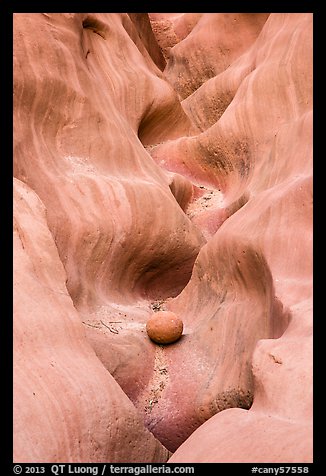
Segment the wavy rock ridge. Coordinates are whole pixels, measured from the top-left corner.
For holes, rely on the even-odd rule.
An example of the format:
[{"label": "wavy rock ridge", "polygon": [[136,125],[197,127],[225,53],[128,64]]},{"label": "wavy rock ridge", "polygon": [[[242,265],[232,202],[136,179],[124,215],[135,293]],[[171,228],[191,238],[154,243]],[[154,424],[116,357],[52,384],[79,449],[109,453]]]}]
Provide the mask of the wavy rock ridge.
[{"label": "wavy rock ridge", "polygon": [[[14,14],[14,289],[15,293],[14,336],[14,460],[40,462],[167,462],[310,462],[312,453],[312,14]],[[147,338],[146,323],[154,309],[175,312],[184,322],[184,336],[174,344],[159,347]]]}]

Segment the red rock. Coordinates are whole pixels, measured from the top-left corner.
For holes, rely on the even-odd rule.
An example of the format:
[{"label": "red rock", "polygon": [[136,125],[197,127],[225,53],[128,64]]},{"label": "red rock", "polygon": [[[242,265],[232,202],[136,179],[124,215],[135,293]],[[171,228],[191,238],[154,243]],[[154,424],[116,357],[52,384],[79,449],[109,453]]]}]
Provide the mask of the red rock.
[{"label": "red rock", "polygon": [[152,314],[148,320],[146,326],[147,333],[150,338],[155,342],[159,344],[167,344],[172,343],[176,341],[181,337],[183,330],[183,323],[181,319],[172,312],[166,311],[159,311]]},{"label": "red rock", "polygon": [[143,43],[156,65],[163,71],[166,65],[166,62],[156,40],[150,25],[150,20],[147,13],[128,13],[131,20],[135,25],[135,30],[136,35],[139,35],[141,41],[139,44]]},{"label": "red rock", "polygon": [[[171,461],[303,461],[312,459],[312,14],[150,14],[153,28],[168,61],[166,68],[145,14],[14,14],[14,128],[15,222],[14,405],[15,461],[167,461],[169,451],[175,451]],[[145,328],[153,301],[165,300],[165,308],[179,316],[187,331],[177,345],[154,346],[148,337]]]},{"label": "red rock", "polygon": [[168,60],[170,57],[170,51],[175,45],[188,36],[196,25],[203,14],[201,13],[189,13],[185,14],[179,13],[175,14],[163,13],[150,13],[149,16],[150,22],[157,41],[161,48],[165,58]]},{"label": "red rock", "polygon": [[181,22],[185,24],[186,15],[180,16],[173,19],[175,32],[185,39],[176,43],[169,53],[169,58],[165,71],[166,76],[177,92],[181,99],[185,99],[209,79],[217,76],[224,71],[242,55],[256,40],[269,15],[268,13],[247,14],[243,13],[212,13],[193,17],[194,26],[190,30],[189,34],[183,33],[184,28]]},{"label": "red rock", "polygon": [[[171,449],[176,449],[171,461],[212,461],[216,462],[243,461],[312,461],[312,152],[312,14],[287,15],[271,13],[255,43],[225,71],[207,81],[188,98],[194,120],[203,117],[201,111],[209,111],[209,97],[218,98],[223,91],[232,91],[230,104],[201,123],[203,130],[198,136],[164,144],[152,150],[152,156],[159,161],[166,157],[166,167],[184,174],[190,179],[209,188],[221,188],[225,210],[247,193],[245,204],[235,209],[199,253],[190,282],[181,294],[169,304],[169,308],[180,316],[187,327],[187,341],[170,352],[170,388],[165,391],[165,402],[159,402],[153,420],[165,411],[168,419],[156,423],[154,433]],[[195,394],[198,411],[189,403],[175,410],[173,404],[182,398],[190,403],[190,394]],[[210,217],[203,213],[196,216],[196,222],[203,228]],[[288,76],[290,91],[285,88],[282,73],[284,67],[292,73]],[[209,378],[201,369],[212,366],[214,370]],[[179,446],[184,436],[199,427],[188,440]],[[240,405],[250,410],[222,410]],[[211,215],[222,213],[220,208],[210,209]],[[190,385],[190,367],[196,376]],[[187,421],[177,438],[177,428]],[[250,392],[255,404],[250,408]],[[277,436],[278,429],[283,436],[280,442]],[[207,436],[206,444],[202,444],[205,431]],[[208,420],[201,430],[199,423]],[[293,97],[299,98],[294,108]],[[286,55],[286,65],[281,61]],[[191,355],[186,350],[189,344]]]},{"label": "red rock", "polygon": [[144,427],[142,421],[131,402],[99,360],[85,336],[83,325],[66,288],[66,274],[59,257],[55,243],[47,225],[45,207],[35,193],[26,184],[14,179],[14,289],[16,289],[14,311],[14,400],[13,404],[14,418],[13,426],[14,436],[14,462],[50,463],[65,462],[100,462],[163,461],[168,458],[168,452]]},{"label": "red rock", "polygon": [[233,408],[224,411],[214,416],[195,431],[167,462],[172,463],[189,463],[193,462],[200,463],[281,463],[286,464],[297,463],[312,463],[312,425],[306,422],[293,422],[264,413],[248,411],[237,408]]}]

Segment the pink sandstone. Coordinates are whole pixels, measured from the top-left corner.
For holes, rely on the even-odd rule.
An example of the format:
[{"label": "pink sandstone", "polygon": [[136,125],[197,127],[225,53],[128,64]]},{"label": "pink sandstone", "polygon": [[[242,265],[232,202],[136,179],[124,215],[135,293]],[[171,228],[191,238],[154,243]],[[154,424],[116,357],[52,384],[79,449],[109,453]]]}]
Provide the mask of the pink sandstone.
[{"label": "pink sandstone", "polygon": [[[14,446],[14,462],[312,462],[312,13],[284,14],[112,14],[39,14],[14,14]],[[146,333],[146,324],[154,310],[174,312],[183,322],[183,339],[164,347],[151,342]]]}]

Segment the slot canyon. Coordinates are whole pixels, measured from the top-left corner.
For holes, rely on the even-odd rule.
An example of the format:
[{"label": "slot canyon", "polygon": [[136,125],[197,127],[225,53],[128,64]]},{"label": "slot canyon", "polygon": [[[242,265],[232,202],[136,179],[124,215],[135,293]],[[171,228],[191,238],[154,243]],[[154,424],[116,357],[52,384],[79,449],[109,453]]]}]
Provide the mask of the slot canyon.
[{"label": "slot canyon", "polygon": [[[14,304],[13,333],[14,353],[14,462],[173,463],[312,462],[313,361],[312,357],[313,119],[313,13],[14,13],[13,18],[14,183],[13,188]],[[171,343],[154,342],[147,334],[146,325],[152,316],[177,316],[181,337]]]}]

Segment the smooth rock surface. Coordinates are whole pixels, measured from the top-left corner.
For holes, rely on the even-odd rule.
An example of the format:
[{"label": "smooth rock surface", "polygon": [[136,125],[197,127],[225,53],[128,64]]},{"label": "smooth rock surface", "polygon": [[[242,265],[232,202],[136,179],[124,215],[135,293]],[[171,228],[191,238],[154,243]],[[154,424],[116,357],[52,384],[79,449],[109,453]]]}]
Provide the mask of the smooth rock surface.
[{"label": "smooth rock surface", "polygon": [[35,193],[26,184],[14,179],[14,288],[20,291],[15,295],[14,310],[14,400],[13,404],[14,420],[14,463],[38,462],[100,462],[165,461],[169,454],[144,426],[133,405],[110,374],[106,370],[87,341],[81,321],[66,288],[66,275],[46,221],[46,209]]},{"label": "smooth rock surface", "polygon": [[[14,327],[14,462],[104,461],[121,462],[166,462],[172,452],[171,462],[312,462],[312,13],[232,14],[152,14],[102,13],[15,14],[14,19],[14,173],[15,179],[14,238]],[[158,346],[147,337],[146,324],[153,311],[171,311],[183,321],[183,337],[174,345]]]}]

